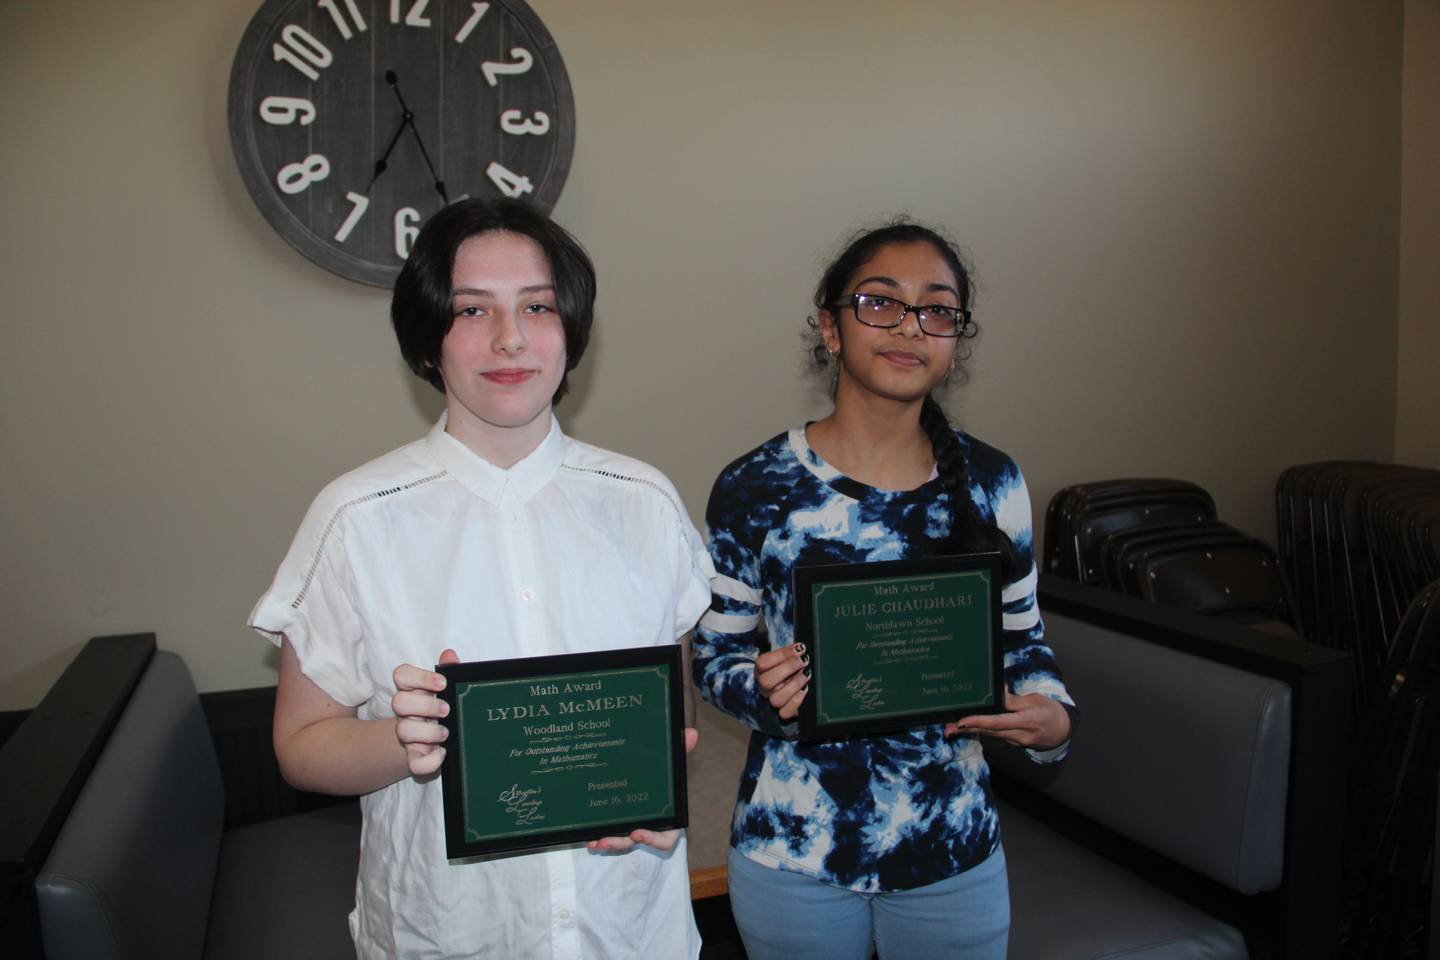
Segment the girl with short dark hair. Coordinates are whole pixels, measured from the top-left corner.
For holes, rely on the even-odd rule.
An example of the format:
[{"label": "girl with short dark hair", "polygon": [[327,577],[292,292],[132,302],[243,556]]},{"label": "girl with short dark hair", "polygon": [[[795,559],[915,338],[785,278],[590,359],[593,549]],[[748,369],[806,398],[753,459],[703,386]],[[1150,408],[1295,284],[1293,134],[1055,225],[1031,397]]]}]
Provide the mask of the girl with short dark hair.
[{"label": "girl with short dark hair", "polygon": [[361,957],[697,957],[699,940],[691,912],[684,835],[646,831],[543,852],[449,862],[438,771],[445,754],[443,676],[422,665],[584,652],[682,642],[708,603],[711,563],[669,480],[650,466],[566,437],[551,411],[588,341],[595,294],[594,270],[582,247],[559,226],[522,203],[467,200],[446,207],[424,226],[395,286],[391,318],[406,362],[445,395],[445,413],[426,437],[374,460],[331,483],[314,501],[272,585],[253,611],[249,624],[281,647],[273,741],[285,779],[303,790],[362,795],[363,827],[352,934]]}]

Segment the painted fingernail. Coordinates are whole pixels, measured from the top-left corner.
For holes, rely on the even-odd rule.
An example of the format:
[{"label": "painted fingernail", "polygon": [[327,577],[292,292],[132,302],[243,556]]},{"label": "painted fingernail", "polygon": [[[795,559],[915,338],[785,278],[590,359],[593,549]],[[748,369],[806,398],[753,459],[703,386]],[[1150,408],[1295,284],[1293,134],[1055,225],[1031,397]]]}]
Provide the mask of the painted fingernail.
[{"label": "painted fingernail", "polygon": [[800,657],[802,664],[809,665],[811,660],[807,654],[802,654]]},{"label": "painted fingernail", "polygon": [[802,675],[808,679],[812,677],[812,673],[811,669],[807,665],[802,671]]},{"label": "painted fingernail", "polygon": [[796,653],[800,655],[804,655],[806,651],[806,646],[802,643],[796,643],[792,645]]}]

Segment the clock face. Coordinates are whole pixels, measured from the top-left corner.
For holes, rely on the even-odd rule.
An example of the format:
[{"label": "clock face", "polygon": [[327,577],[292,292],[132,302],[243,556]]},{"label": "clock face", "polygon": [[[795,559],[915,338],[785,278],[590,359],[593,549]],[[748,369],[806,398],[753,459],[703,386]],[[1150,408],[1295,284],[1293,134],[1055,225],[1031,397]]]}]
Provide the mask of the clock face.
[{"label": "clock face", "polygon": [[391,286],[422,222],[445,204],[466,197],[518,197],[548,212],[557,200],[568,172],[574,144],[574,106],[568,76],[551,35],[523,0],[265,0],[243,36],[231,71],[229,113],[232,146],[248,191],[272,226],[305,256],[334,273],[376,286]]}]

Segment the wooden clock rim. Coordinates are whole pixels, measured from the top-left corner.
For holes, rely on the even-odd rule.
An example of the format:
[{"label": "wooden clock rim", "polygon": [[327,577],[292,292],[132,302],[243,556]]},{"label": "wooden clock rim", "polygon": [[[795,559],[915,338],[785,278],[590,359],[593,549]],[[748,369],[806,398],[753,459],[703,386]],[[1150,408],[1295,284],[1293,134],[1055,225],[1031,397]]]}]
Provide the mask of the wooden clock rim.
[{"label": "wooden clock rim", "polygon": [[[310,0],[263,0],[239,41],[230,72],[227,110],[232,153],[249,195],[269,224],[289,245],[313,263],[346,279],[386,289],[391,288],[402,267],[378,264],[341,251],[317,235],[287,207],[279,197],[267,171],[262,170],[256,145],[253,89],[264,42],[284,19]],[[523,199],[548,214],[563,190],[573,158],[576,127],[573,88],[554,36],[525,0],[492,0],[540,41],[531,53],[545,65],[557,114],[555,147],[550,153],[550,163],[539,181],[540,187]]]}]

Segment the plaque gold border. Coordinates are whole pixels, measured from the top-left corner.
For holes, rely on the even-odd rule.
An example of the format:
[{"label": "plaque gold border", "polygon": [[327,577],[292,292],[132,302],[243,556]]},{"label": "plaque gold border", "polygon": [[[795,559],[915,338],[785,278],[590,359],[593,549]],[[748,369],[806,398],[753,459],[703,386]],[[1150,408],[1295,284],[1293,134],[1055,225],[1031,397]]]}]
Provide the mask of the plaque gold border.
[{"label": "plaque gold border", "polygon": [[[441,665],[434,668],[448,680],[440,696],[451,708],[442,722],[449,731],[441,772],[447,855],[451,860],[490,854],[536,850],[610,836],[623,836],[638,828],[661,830],[687,826],[688,814],[684,725],[683,651],[679,643],[605,651]],[[503,684],[560,682],[580,674],[653,672],[664,679],[663,667],[670,668],[664,712],[666,750],[662,754],[670,769],[659,815],[551,825],[537,830],[479,834],[466,821],[469,762],[462,742],[461,723],[466,695]]]},{"label": "plaque gold border", "polygon": [[[828,740],[888,733],[940,722],[948,722],[970,714],[1002,712],[1004,699],[1000,569],[999,553],[976,553],[926,558],[842,564],[795,566],[792,575],[792,596],[795,614],[795,642],[805,642],[811,662],[813,693],[800,704],[799,735],[802,740]],[[987,636],[983,638],[987,654],[988,704],[984,694],[970,705],[938,710],[896,710],[859,719],[836,719],[824,712],[820,687],[825,667],[824,641],[816,641],[814,626],[816,603],[830,586],[899,582],[909,579],[935,580],[942,577],[979,575],[988,578],[989,611],[985,620]]]}]

